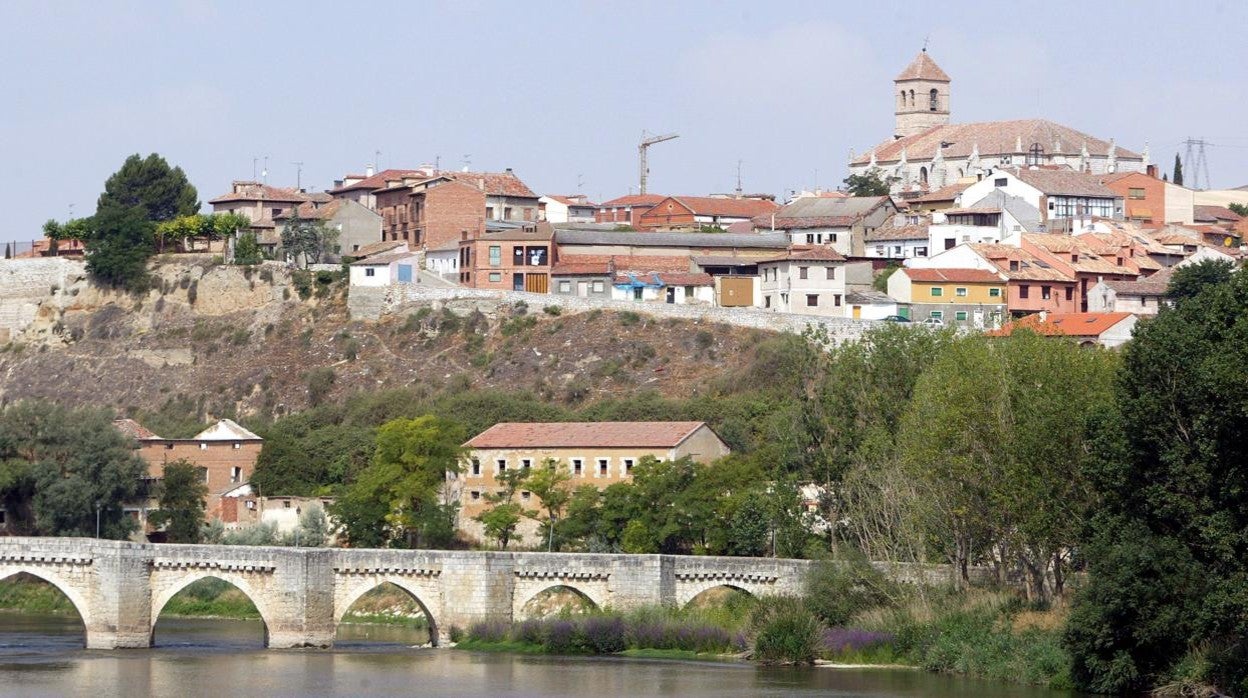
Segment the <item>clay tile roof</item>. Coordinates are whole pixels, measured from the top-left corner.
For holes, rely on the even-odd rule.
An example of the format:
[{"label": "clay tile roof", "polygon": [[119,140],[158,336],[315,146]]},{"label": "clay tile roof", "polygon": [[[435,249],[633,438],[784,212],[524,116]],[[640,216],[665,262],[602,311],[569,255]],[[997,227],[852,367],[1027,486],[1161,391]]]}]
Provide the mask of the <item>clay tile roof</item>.
[{"label": "clay tile roof", "polygon": [[1193,217],[1195,222],[1237,222],[1243,218],[1226,207],[1213,205],[1195,205],[1193,208]]},{"label": "clay tile roof", "polygon": [[1106,280],[1104,283],[1120,295],[1137,295],[1160,296],[1165,295],[1173,272],[1173,268],[1168,268],[1160,271],[1147,278],[1135,281],[1117,280]]},{"label": "clay tile roof", "polygon": [[1125,319],[1132,317],[1132,313],[1120,312],[1106,313],[1050,313],[1043,320],[1039,314],[1030,315],[1010,323],[1000,329],[987,333],[999,336],[1008,336],[1016,329],[1027,328],[1038,334],[1050,336],[1098,337]]},{"label": "clay tile roof", "polygon": [[555,276],[596,275],[606,275],[610,273],[610,264],[606,261],[599,262],[589,261],[564,261],[552,265],[551,274]]},{"label": "clay tile roof", "polygon": [[808,247],[796,246],[784,254],[758,261],[761,263],[792,261],[806,261],[837,262],[846,261],[845,257],[828,246],[812,246]]},{"label": "clay tile roof", "polygon": [[416,253],[404,250],[397,250],[393,251],[374,255],[351,262],[351,266],[375,266],[388,265],[392,263],[411,259],[416,256]]},{"label": "clay tile roof", "polygon": [[955,283],[1004,283],[999,274],[981,269],[942,268],[904,268],[899,271],[904,273],[913,281],[936,283],[948,282]]},{"label": "clay tile roof", "polygon": [[652,206],[669,197],[665,195],[649,194],[642,194],[640,195],[629,195],[609,200],[597,205],[600,207],[612,208],[627,207]]},{"label": "clay tile roof", "polygon": [[941,69],[924,49],[912,61],[897,77],[897,81],[912,80],[926,80],[946,82],[950,82],[950,77]]},{"label": "clay tile roof", "polygon": [[968,183],[957,183],[949,185],[915,198],[908,200],[912,203],[920,203],[952,201],[972,184]]},{"label": "clay tile roof", "polygon": [[[890,199],[884,195],[876,197],[852,197],[824,198],[808,197],[797,199],[775,210],[775,219],[774,224],[777,229],[799,229],[823,227],[850,227],[861,217],[869,214]],[[770,227],[772,223],[769,211],[767,215],[754,218],[755,226]]]},{"label": "clay tile roof", "polygon": [[[943,142],[943,154],[945,158],[968,158],[977,145],[980,157],[997,156],[1006,154],[1023,156],[1032,143],[1040,143],[1047,155],[1060,154],[1077,157],[1085,144],[1091,156],[1106,157],[1110,146],[1109,142],[1061,124],[1042,119],[1024,119],[935,126],[917,134],[883,142],[871,150],[855,157],[852,165],[867,165],[873,151],[878,163],[899,161],[903,148],[909,161],[932,159]],[[1114,150],[1119,160],[1143,161],[1140,154],[1118,146]],[[1023,153],[1016,152],[1018,142],[1022,143]]]},{"label": "clay tile roof", "polygon": [[206,441],[226,441],[263,440],[259,436],[243,427],[230,419],[221,419],[215,424],[196,435],[193,440]]},{"label": "clay tile roof", "polygon": [[688,272],[691,266],[689,257],[677,255],[617,255],[610,258],[614,269],[621,272],[627,271],[640,272]]},{"label": "clay tile roof", "polygon": [[674,196],[670,198],[686,206],[696,214],[705,215],[751,218],[776,211],[781,207],[773,201],[762,199],[684,196]]},{"label": "clay tile roof", "polygon": [[[334,199],[324,203],[320,203],[306,202],[298,205],[297,212],[300,218],[312,220],[332,218],[339,209],[344,205],[346,200],[342,199]],[[275,220],[285,220],[293,217],[292,213],[284,212],[274,217]]]},{"label": "clay tile roof", "polygon": [[352,252],[350,256],[361,258],[382,253],[406,245],[405,241],[380,241],[361,246],[359,249]]},{"label": "clay tile roof", "polygon": [[466,442],[464,446],[477,449],[496,448],[671,448],[678,445],[700,428],[705,426],[705,422],[568,422],[564,423],[498,423]]},{"label": "clay tile roof", "polygon": [[396,180],[408,177],[428,178],[431,173],[427,170],[386,169],[353,184],[347,185],[330,190],[329,194],[336,194],[361,189],[375,190],[384,187],[388,180]]},{"label": "clay tile roof", "polygon": [[[1013,246],[988,243],[966,243],[972,250],[995,265],[1009,280],[1071,282],[1075,280],[1029,252]],[[1018,262],[1018,269],[1010,269],[1011,262]]]},{"label": "clay tile roof", "polygon": [[1120,196],[1105,185],[1100,175],[1069,170],[1037,169],[1020,168],[1012,172],[1017,178],[1048,195],[1087,196],[1091,197],[1114,198]]},{"label": "clay tile roof", "polygon": [[123,418],[114,420],[113,425],[124,434],[136,440],[161,440],[161,437],[134,420],[127,418]]},{"label": "clay tile roof", "polygon": [[901,226],[883,225],[864,236],[864,241],[868,242],[885,241],[914,240],[925,239],[929,238],[929,223],[921,223]]},{"label": "clay tile roof", "polygon": [[210,200],[209,204],[224,203],[238,201],[273,201],[289,203],[309,201],[309,196],[293,188],[280,188],[257,182],[240,182],[233,182],[233,190]]},{"label": "clay tile roof", "polygon": [[512,172],[504,172],[500,173],[486,172],[438,171],[435,175],[446,177],[476,186],[488,195],[516,197],[521,198],[538,198],[538,195],[534,192]]}]

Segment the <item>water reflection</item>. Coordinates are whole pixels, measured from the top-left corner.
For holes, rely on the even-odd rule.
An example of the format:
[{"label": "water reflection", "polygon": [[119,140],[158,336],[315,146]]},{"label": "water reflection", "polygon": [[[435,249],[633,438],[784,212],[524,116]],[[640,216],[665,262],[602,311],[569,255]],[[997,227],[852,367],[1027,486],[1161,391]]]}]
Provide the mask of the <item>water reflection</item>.
[{"label": "water reflection", "polygon": [[156,648],[148,650],[87,651],[82,648],[82,625],[77,619],[4,615],[0,617],[0,684],[6,694],[61,696],[148,695],[181,696],[207,693],[225,695],[405,695],[576,696],[580,695],[695,696],[765,696],[822,695],[885,698],[986,695],[1014,698],[1052,698],[1065,693],[937,676],[917,671],[837,670],[814,668],[763,668],[737,663],[648,661],[620,658],[522,656],[411,648],[424,640],[418,630],[391,626],[344,626],[334,650],[261,650],[263,630],[260,622],[161,618]]}]

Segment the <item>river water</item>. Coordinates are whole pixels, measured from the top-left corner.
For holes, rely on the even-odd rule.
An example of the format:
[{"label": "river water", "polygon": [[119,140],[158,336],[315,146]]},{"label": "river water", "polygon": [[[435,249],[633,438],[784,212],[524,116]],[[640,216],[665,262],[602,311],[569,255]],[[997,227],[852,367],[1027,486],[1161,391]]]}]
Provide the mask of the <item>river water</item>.
[{"label": "river water", "polygon": [[264,650],[260,621],[161,618],[151,650],[88,651],[82,648],[82,625],[76,617],[2,613],[0,617],[0,694],[27,696],[220,696],[363,696],[418,695],[441,696],[681,696],[862,696],[871,698],[993,696],[1020,698],[1056,698],[1066,693],[935,675],[911,670],[804,668],[762,668],[744,663],[512,655],[416,648],[411,645],[423,641],[423,631],[385,626],[344,626],[333,650]]}]

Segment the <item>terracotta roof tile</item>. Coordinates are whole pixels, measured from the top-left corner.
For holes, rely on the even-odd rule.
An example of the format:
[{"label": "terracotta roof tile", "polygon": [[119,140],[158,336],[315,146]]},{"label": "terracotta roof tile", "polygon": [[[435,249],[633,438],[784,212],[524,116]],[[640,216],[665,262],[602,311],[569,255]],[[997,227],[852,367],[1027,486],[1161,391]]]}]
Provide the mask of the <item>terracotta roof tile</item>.
[{"label": "terracotta roof tile", "polygon": [[909,200],[912,203],[921,203],[951,201],[956,199],[972,183],[957,183],[949,185],[923,195]]},{"label": "terracotta roof tile", "polygon": [[1039,334],[1050,336],[1097,337],[1128,318],[1132,317],[1132,313],[1120,312],[1107,313],[1050,313],[1043,320],[1039,314],[1030,315],[1007,324],[1000,329],[987,333],[998,336],[1008,336],[1016,329],[1029,329]]},{"label": "terracotta roof tile", "polygon": [[330,190],[330,194],[338,194],[361,189],[374,190],[384,187],[389,180],[402,179],[406,177],[423,178],[428,178],[432,173],[428,170],[390,169],[386,169],[365,178],[353,184],[346,185]]},{"label": "terracotta roof tile", "polygon": [[124,434],[136,440],[161,440],[162,438],[133,419],[125,418],[114,420],[113,425]]},{"label": "terracotta roof tile", "polygon": [[941,69],[924,49],[912,61],[897,77],[896,81],[915,80],[928,80],[942,82],[950,82],[950,77]]},{"label": "terracotta roof tile", "polygon": [[913,281],[933,283],[1003,283],[1003,280],[999,274],[987,270],[979,269],[944,268],[904,268],[900,270]]},{"label": "terracotta roof tile", "polygon": [[[1024,119],[935,126],[923,132],[898,139],[890,139],[854,159],[852,165],[867,165],[873,151],[878,162],[896,162],[904,148],[909,160],[927,160],[932,159],[941,143],[947,143],[942,155],[946,158],[968,158],[976,145],[980,156],[995,156],[1003,154],[1024,155],[1032,143],[1040,143],[1047,154],[1079,155],[1085,143],[1090,155],[1105,157],[1109,148],[1109,143],[1067,126],[1043,119]],[[1142,160],[1141,154],[1116,146],[1116,158],[1128,160]],[[1015,146],[1021,141],[1024,151],[1020,154]],[[1061,144],[1060,152],[1055,153],[1055,144]]]},{"label": "terracotta roof tile", "polygon": [[1011,170],[1006,170],[1022,181],[1034,187],[1046,195],[1057,195],[1117,198],[1121,196],[1104,185],[1101,175],[1070,170],[1050,169],[1035,169],[1018,168]]},{"label": "terracotta roof tile", "polygon": [[292,188],[280,188],[257,182],[250,182],[238,181],[233,183],[232,191],[209,200],[209,204],[223,203],[239,201],[274,201],[288,203],[308,201],[310,197],[304,193]]},{"label": "terracotta roof tile", "polygon": [[790,261],[807,261],[840,262],[846,261],[845,257],[828,246],[794,246],[784,254],[775,257],[759,260],[759,263]]},{"label": "terracotta roof tile", "polygon": [[667,197],[684,205],[698,215],[705,215],[750,218],[779,210],[780,206],[773,201],[762,199],[684,196]]},{"label": "terracotta roof tile", "polygon": [[651,194],[642,194],[640,195],[629,195],[609,200],[597,205],[600,207],[610,208],[629,207],[652,206],[669,197],[665,195]]},{"label": "terracotta roof tile", "polygon": [[1198,223],[1213,222],[1227,222],[1234,223],[1240,221],[1242,217],[1225,207],[1213,205],[1195,205],[1193,208],[1193,215],[1194,221]]},{"label": "terracotta roof tile", "polygon": [[901,226],[885,225],[879,227],[864,236],[864,242],[911,240],[927,239],[929,235],[929,223],[921,223]]},{"label": "terracotta roof tile", "polygon": [[[1054,268],[1050,263],[1039,259],[1033,254],[1020,248],[1006,245],[987,243],[965,243],[975,252],[995,265],[1010,280],[1074,282],[1073,278]],[[1017,268],[1011,268],[1011,263],[1017,263]]]},{"label": "terracotta roof tile", "polygon": [[463,444],[470,448],[638,448],[673,448],[706,424],[702,422],[569,422],[565,423],[498,423]]}]

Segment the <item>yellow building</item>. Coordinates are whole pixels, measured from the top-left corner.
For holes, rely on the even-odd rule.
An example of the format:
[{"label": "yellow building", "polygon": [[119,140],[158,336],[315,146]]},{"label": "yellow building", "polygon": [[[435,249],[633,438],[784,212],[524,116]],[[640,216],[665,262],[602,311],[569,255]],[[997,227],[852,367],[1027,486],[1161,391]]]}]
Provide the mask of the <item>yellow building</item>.
[{"label": "yellow building", "polygon": [[888,294],[901,305],[910,321],[921,322],[933,319],[944,325],[962,325],[979,328],[997,328],[1007,314],[1007,283],[999,274],[982,269],[933,268],[901,268],[888,278]]},{"label": "yellow building", "polygon": [[[697,462],[708,463],[730,454],[729,448],[705,422],[568,422],[564,423],[498,423],[465,443],[468,453],[462,473],[451,481],[451,495],[460,501],[459,529],[468,539],[482,539],[482,525],[473,518],[489,507],[486,495],[500,491],[497,476],[507,470],[540,467],[548,458],[556,461],[570,476],[568,486],[573,489],[589,483],[600,488],[631,478],[633,467],[648,455],[660,460],[674,460],[688,456]],[[532,543],[537,523],[525,518],[518,532],[523,536],[521,544]],[[519,490],[516,502],[527,508],[536,509],[540,503],[530,492]]]}]

